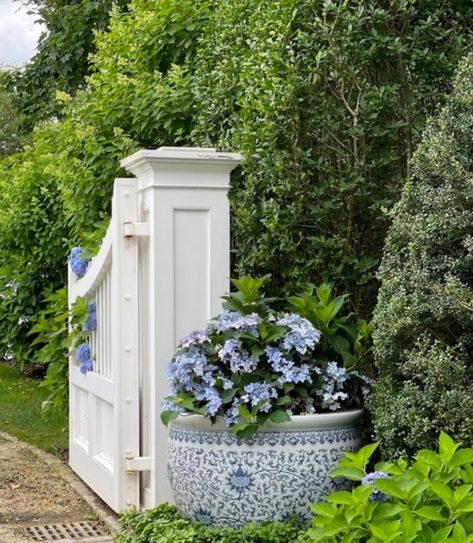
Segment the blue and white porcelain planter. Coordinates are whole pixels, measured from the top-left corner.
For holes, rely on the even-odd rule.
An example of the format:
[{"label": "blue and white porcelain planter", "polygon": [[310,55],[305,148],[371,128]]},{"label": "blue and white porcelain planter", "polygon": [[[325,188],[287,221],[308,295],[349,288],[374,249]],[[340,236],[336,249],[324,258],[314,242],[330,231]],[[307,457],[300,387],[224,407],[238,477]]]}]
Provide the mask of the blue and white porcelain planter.
[{"label": "blue and white porcelain planter", "polygon": [[304,519],[310,520],[310,506],[333,491],[350,485],[345,481],[333,480],[328,473],[336,467],[345,452],[360,449],[362,442],[362,410],[354,410],[337,413],[293,416],[290,422],[279,424],[266,423],[255,436],[247,440],[238,439],[226,426],[223,418],[212,425],[209,419],[199,415],[183,415],[171,422],[168,445],[168,473],[176,505],[184,515],[198,521],[218,526],[230,526],[239,527],[249,522],[261,522],[275,520],[287,520],[293,513]]}]

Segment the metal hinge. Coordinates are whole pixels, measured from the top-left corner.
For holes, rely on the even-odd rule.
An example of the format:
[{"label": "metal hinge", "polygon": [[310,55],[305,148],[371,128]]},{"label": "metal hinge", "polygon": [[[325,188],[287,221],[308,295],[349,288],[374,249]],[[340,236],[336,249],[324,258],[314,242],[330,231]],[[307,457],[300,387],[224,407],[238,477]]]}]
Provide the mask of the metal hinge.
[{"label": "metal hinge", "polygon": [[134,222],[130,220],[123,220],[123,236],[127,239],[132,239],[133,237],[144,236],[149,236],[149,223],[144,223]]},{"label": "metal hinge", "polygon": [[130,474],[135,472],[146,471],[151,470],[151,457],[135,457],[132,452],[128,452],[125,458],[126,460],[126,472]]}]

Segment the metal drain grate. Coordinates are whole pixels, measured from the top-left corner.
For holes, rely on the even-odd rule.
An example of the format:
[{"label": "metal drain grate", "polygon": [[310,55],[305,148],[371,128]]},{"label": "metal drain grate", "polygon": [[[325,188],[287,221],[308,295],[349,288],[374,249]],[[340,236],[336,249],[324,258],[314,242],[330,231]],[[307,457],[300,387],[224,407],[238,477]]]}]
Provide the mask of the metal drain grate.
[{"label": "metal drain grate", "polygon": [[27,527],[26,532],[35,542],[44,543],[55,541],[55,542],[76,541],[100,541],[104,537],[108,536],[109,533],[103,524],[91,521],[85,521],[67,524],[57,524],[38,526]]}]

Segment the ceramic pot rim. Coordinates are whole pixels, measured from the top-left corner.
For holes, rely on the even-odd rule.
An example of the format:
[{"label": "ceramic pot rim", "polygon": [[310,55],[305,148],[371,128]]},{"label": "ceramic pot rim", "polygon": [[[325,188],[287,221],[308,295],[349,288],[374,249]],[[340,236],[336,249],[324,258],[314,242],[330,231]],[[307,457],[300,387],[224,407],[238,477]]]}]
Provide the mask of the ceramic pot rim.
[{"label": "ceramic pot rim", "polygon": [[[291,420],[287,422],[277,424],[268,422],[258,430],[258,433],[263,432],[282,432],[320,430],[357,427],[361,425],[363,417],[363,409],[344,411],[332,413],[324,413],[300,415],[291,416]],[[195,414],[182,414],[171,422],[171,426],[182,429],[211,431],[220,432],[228,432],[232,431],[226,426],[225,417],[217,417],[215,424],[212,424],[210,418]]]}]

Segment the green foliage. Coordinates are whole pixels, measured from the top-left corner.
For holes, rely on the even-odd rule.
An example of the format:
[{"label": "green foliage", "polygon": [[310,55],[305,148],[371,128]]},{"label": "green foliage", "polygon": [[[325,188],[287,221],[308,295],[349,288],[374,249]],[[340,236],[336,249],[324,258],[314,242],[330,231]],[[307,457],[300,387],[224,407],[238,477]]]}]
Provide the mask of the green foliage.
[{"label": "green foliage", "polygon": [[61,104],[56,101],[56,90],[74,94],[82,86],[90,70],[90,54],[95,51],[94,33],[104,31],[108,28],[109,16],[112,5],[122,9],[128,4],[128,0],[25,0],[37,17],[46,26],[46,32],[41,36],[38,46],[38,51],[34,57],[16,77],[15,94],[15,105],[22,118],[23,129],[28,131],[40,121],[61,113]]},{"label": "green foliage", "polygon": [[0,362],[0,430],[52,453],[61,453],[68,448],[68,418],[62,413],[58,413],[46,419],[42,419],[42,407],[47,398],[47,393],[41,386],[40,381],[26,378],[15,369]]},{"label": "green foliage", "polygon": [[219,3],[212,25],[202,38],[196,61],[195,90],[197,114],[194,135],[196,142],[244,152],[245,159],[241,175],[234,179],[232,201],[236,274],[273,275],[273,293],[303,291],[308,283],[332,282],[337,292],[352,292],[352,302],[359,313],[369,314],[375,289],[374,273],[380,258],[387,222],[383,209],[391,206],[397,198],[425,117],[444,97],[456,62],[469,47],[473,18],[473,5],[469,2],[395,0],[384,4],[376,0],[350,2],[299,0],[272,1],[230,0]]},{"label": "green foliage", "polygon": [[31,345],[40,345],[36,355],[36,360],[47,367],[47,373],[42,385],[50,394],[43,404],[43,413],[52,414],[68,411],[68,355],[78,345],[87,341],[91,334],[83,329],[89,314],[88,309],[91,299],[78,297],[70,311],[68,307],[68,296],[66,287],[49,294],[46,298],[47,306],[39,315],[30,333],[35,337]]},{"label": "green foliage", "polygon": [[292,297],[288,299],[290,308],[307,319],[322,333],[321,348],[328,358],[342,358],[345,367],[352,368],[356,366],[366,365],[369,361],[370,349],[370,338],[373,328],[372,323],[368,323],[364,320],[353,321],[353,314],[346,314],[345,310],[348,295],[334,297],[332,287],[327,284],[323,284],[315,289],[315,295],[313,289],[298,297]]},{"label": "green foliage", "polygon": [[430,122],[414,159],[413,176],[406,184],[400,201],[392,213],[393,224],[386,242],[384,257],[379,276],[382,282],[375,318],[374,351],[380,378],[372,403],[375,431],[385,453],[391,455],[409,455],[422,446],[432,446],[441,430],[469,444],[473,444],[473,389],[471,384],[473,375],[473,282],[472,240],[473,236],[473,175],[471,135],[473,131],[473,57],[469,56],[462,62],[455,80],[453,93],[439,116]]},{"label": "green foliage", "polygon": [[[313,521],[314,526],[302,539],[308,542],[347,542],[374,543],[378,542],[409,543],[430,543],[448,541],[465,543],[473,541],[473,448],[462,448],[443,432],[439,439],[439,453],[429,449],[420,450],[411,464],[401,460],[396,463],[383,462],[376,465],[375,470],[389,474],[389,478],[378,478],[371,484],[362,484],[351,492],[343,491],[333,493],[324,503],[317,504],[312,508],[316,515]],[[355,453],[349,453],[332,475],[360,480],[367,474],[366,467],[377,445],[370,445]]]},{"label": "green foliage", "polygon": [[20,122],[18,114],[14,106],[14,96],[12,88],[15,71],[0,70],[0,158],[14,153],[20,151],[26,138],[20,135]]},{"label": "green foliage", "polygon": [[163,504],[156,508],[142,513],[137,512],[134,508],[121,515],[122,530],[115,539],[116,543],[148,543],[154,541],[161,543],[288,543],[296,542],[300,531],[295,522],[258,524],[250,524],[238,530],[230,528],[214,528],[190,521],[182,517],[174,506]]}]

